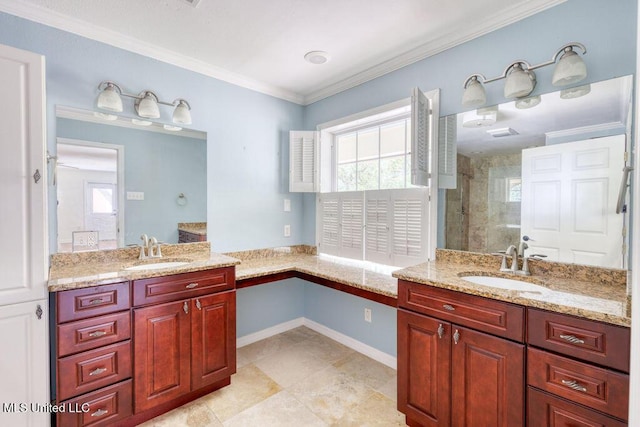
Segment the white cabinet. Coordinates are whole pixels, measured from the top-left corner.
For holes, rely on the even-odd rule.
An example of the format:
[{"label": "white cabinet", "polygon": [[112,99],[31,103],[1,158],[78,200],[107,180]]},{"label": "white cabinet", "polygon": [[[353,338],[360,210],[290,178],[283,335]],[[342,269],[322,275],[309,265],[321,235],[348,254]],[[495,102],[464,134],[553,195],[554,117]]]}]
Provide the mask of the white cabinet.
[{"label": "white cabinet", "polygon": [[50,416],[45,406],[49,401],[47,299],[47,239],[45,147],[44,56],[0,45],[0,130],[0,235],[0,342],[2,346],[0,353],[0,425],[23,426],[35,426],[48,425]]}]

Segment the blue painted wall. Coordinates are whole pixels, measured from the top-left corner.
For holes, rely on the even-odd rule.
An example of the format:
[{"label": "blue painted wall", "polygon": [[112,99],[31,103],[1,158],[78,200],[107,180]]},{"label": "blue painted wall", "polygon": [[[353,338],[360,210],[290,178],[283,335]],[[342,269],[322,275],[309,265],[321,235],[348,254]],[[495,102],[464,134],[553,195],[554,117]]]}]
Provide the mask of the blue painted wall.
[{"label": "blue painted wall", "polygon": [[[125,173],[124,177],[125,191],[143,191],[145,198],[141,201],[125,200],[124,210],[125,214],[125,244],[139,244],[141,234],[147,234],[167,243],[178,243],[177,222],[205,222],[207,218],[207,192],[206,141],[180,136],[180,134],[166,134],[137,129],[59,118],[56,121],[58,137],[121,145],[124,147]],[[187,196],[187,205],[179,206],[176,201],[180,192]]]},{"label": "blue painted wall", "polygon": [[[42,54],[46,56],[47,114],[48,150],[54,154],[56,133],[55,106],[60,105],[93,110],[99,82],[109,79],[117,82],[128,92],[137,93],[145,89],[153,90],[163,101],[180,97],[187,99],[192,106],[193,128],[205,131],[208,137],[207,154],[208,236],[214,250],[222,252],[302,243],[302,195],[288,193],[288,130],[302,128],[303,107],[155,60],[0,12],[0,43]],[[50,187],[50,246],[54,252],[56,229],[55,187]],[[161,121],[170,122],[171,108],[161,106]],[[283,198],[291,198],[292,212],[283,212]],[[132,103],[125,99],[125,115],[134,116]],[[291,224],[292,237],[283,237],[284,224]]]}]

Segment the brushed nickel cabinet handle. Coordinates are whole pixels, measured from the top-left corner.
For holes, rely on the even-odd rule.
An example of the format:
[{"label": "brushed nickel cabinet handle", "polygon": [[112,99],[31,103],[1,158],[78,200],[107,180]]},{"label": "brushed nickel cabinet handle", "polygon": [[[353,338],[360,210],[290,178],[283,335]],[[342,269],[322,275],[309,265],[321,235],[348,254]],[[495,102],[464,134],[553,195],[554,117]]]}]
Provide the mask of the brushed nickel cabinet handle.
[{"label": "brushed nickel cabinet handle", "polygon": [[202,307],[200,302],[199,299],[196,299],[196,308],[197,306],[198,310],[201,310]]},{"label": "brushed nickel cabinet handle", "polygon": [[437,330],[437,333],[440,339],[442,339],[444,334],[444,328],[442,324],[439,324],[439,326]]},{"label": "brushed nickel cabinet handle", "polygon": [[574,390],[582,392],[586,392],[588,390],[583,386],[582,386],[574,380],[561,380],[562,384]]},{"label": "brushed nickel cabinet handle", "polygon": [[186,286],[187,289],[191,289],[195,288],[200,285],[197,283],[191,283],[187,285]]},{"label": "brushed nickel cabinet handle", "polygon": [[99,409],[90,415],[92,416],[90,417],[99,417],[104,415],[108,413],[108,410]]},{"label": "brushed nickel cabinet handle", "polygon": [[184,310],[185,314],[188,314],[189,312],[189,308],[187,303],[186,300],[183,304],[183,312]]},{"label": "brushed nickel cabinet handle", "polygon": [[90,376],[98,375],[107,371],[107,368],[103,368],[105,367],[101,368],[97,368],[89,373],[89,377]]},{"label": "brushed nickel cabinet handle", "polygon": [[103,303],[103,301],[100,297],[99,299],[93,299],[88,302],[89,305],[94,305]]},{"label": "brushed nickel cabinet handle", "polygon": [[584,344],[585,342],[584,340],[580,339],[573,335],[560,335],[559,337],[562,339],[567,341],[573,344]]},{"label": "brushed nickel cabinet handle", "polygon": [[95,331],[88,334],[89,337],[94,338],[100,337],[105,335],[108,333],[102,330],[97,330],[99,331]]},{"label": "brushed nickel cabinet handle", "polygon": [[458,330],[456,329],[453,335],[454,343],[457,344],[458,344],[460,338],[460,334]]},{"label": "brushed nickel cabinet handle", "polygon": [[443,307],[445,309],[449,311],[455,311],[455,309],[452,305],[448,304],[444,304]]}]

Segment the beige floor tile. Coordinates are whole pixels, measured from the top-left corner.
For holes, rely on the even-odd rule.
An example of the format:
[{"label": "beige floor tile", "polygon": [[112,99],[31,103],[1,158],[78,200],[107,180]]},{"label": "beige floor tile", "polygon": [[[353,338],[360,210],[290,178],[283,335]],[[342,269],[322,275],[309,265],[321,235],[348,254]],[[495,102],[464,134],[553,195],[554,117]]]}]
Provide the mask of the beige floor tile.
[{"label": "beige floor tile", "polygon": [[354,353],[354,350],[347,347],[322,335],[318,334],[297,344],[299,346],[312,353],[321,360],[328,363],[332,363],[344,358]]},{"label": "beige floor tile", "polygon": [[297,343],[311,338],[315,338],[322,335],[315,331],[311,329],[304,326],[300,326],[302,327],[295,328],[280,334],[283,338],[284,337],[288,338]]},{"label": "beige floor tile", "polygon": [[285,390],[283,390],[260,403],[242,412],[222,424],[226,427],[325,427],[328,425]]},{"label": "beige floor tile", "polygon": [[256,361],[255,365],[274,380],[280,385],[285,388],[294,384],[323,369],[330,365],[325,362],[299,345],[296,345],[274,354]]},{"label": "beige floor tile", "polygon": [[375,390],[379,392],[389,398],[395,402],[397,402],[397,376],[393,376],[395,377],[382,386]]},{"label": "beige floor tile", "polygon": [[217,418],[208,408],[208,407],[199,400],[197,400],[153,419],[141,425],[145,427],[219,427],[223,425]]},{"label": "beige floor tile", "polygon": [[375,392],[363,402],[355,407],[342,418],[332,425],[338,427],[382,427],[405,426],[405,416],[396,410],[396,402],[379,393]]},{"label": "beige floor tile", "polygon": [[334,363],[333,366],[349,375],[356,380],[365,384],[374,389],[378,389],[396,377],[396,371],[383,364],[357,352],[354,352],[348,356]]},{"label": "beige floor tile", "polygon": [[331,425],[343,417],[359,404],[375,392],[369,387],[360,382],[355,381],[352,377],[330,366],[288,389],[293,395],[327,423]]},{"label": "beige floor tile", "polygon": [[199,399],[216,415],[219,420],[224,421],[277,393],[282,389],[279,385],[254,365],[252,364],[238,369],[238,372],[232,376],[230,385]]},{"label": "beige floor tile", "polygon": [[257,342],[241,347],[237,349],[237,355],[245,363],[252,363],[263,358],[286,349],[296,344],[298,342],[291,338],[281,334],[279,335],[273,336]]}]

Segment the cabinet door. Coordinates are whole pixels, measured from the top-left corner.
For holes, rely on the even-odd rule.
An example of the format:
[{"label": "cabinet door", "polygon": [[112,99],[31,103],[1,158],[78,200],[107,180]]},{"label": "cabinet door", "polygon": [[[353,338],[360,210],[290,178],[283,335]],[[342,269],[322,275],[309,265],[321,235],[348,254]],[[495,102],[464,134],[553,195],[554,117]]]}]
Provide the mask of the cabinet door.
[{"label": "cabinet door", "polygon": [[[45,404],[49,401],[48,370],[47,355],[49,351],[48,344],[46,305],[46,300],[37,301],[5,306],[0,306],[0,342],[4,346],[0,353],[0,400],[2,407],[0,411],[0,426],[48,426],[50,414],[44,411],[32,411],[27,407],[19,405]],[[39,305],[42,311],[41,318],[36,314]]]},{"label": "cabinet door", "polygon": [[504,427],[524,425],[524,395],[525,391],[524,374],[524,346],[507,340],[454,325],[452,325],[452,422],[452,427],[482,427],[487,426]]},{"label": "cabinet door", "polygon": [[235,347],[236,333],[235,300],[235,291],[230,291],[192,299],[192,351],[191,355],[192,361],[192,389],[195,390],[228,377],[236,371]]},{"label": "cabinet door", "polygon": [[438,426],[450,427],[450,377],[451,325],[430,317],[398,309],[398,409],[406,415],[408,421],[416,422],[425,427]]},{"label": "cabinet door", "polygon": [[137,413],[169,401],[190,391],[190,330],[191,326],[190,305],[188,300],[163,304],[134,310],[134,355],[135,363],[134,367],[135,379],[134,383],[135,411]]},{"label": "cabinet door", "polygon": [[2,279],[0,283],[0,306],[46,298],[48,252],[46,230],[46,171],[44,159],[45,144],[44,97],[44,56],[1,45],[0,46],[0,98],[2,102],[0,109],[0,167],[2,184],[0,188],[0,234],[2,238],[0,245],[0,257],[2,261]]}]

